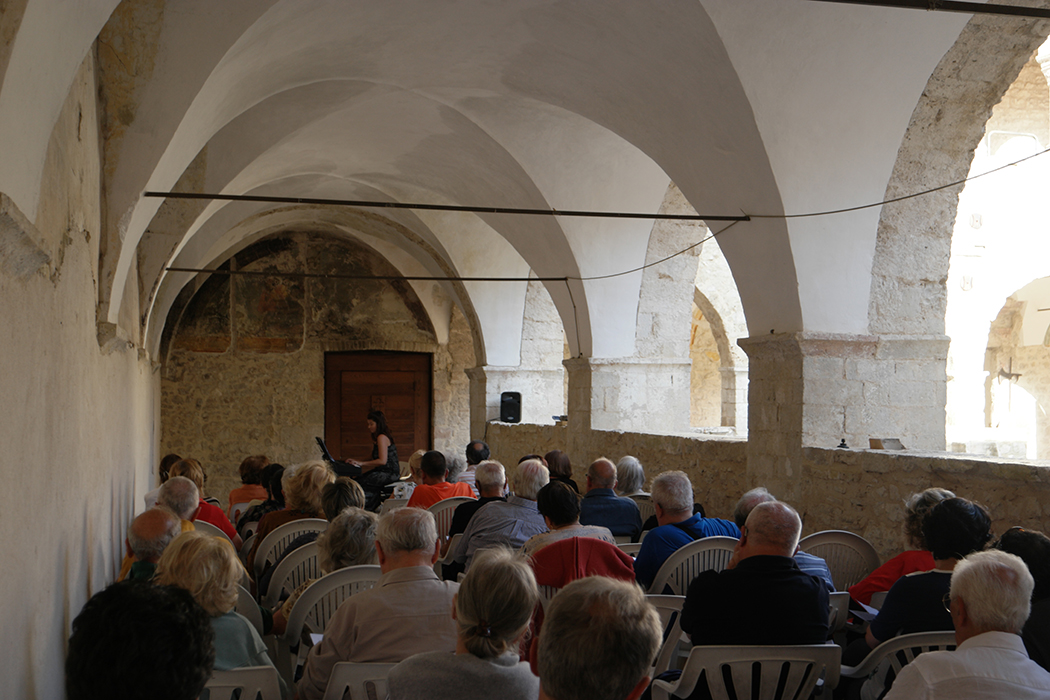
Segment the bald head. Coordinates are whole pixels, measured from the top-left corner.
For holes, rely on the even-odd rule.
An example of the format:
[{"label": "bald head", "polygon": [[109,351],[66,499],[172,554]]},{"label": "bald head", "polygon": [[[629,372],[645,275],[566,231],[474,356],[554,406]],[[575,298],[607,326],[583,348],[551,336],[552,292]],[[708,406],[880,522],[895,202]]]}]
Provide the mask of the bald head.
[{"label": "bald head", "polygon": [[802,525],[797,510],[780,501],[759,503],[752,510],[746,521],[746,535],[748,546],[755,549],[754,554],[773,554],[789,557],[793,556],[798,543]]},{"label": "bald head", "polygon": [[165,508],[154,508],[144,512],[134,519],[128,531],[128,544],[133,555],[140,561],[156,563],[167,546],[181,531],[181,524],[179,518]]},{"label": "bald head", "polygon": [[592,463],[587,470],[588,490],[598,488],[613,489],[616,484],[616,467],[609,459],[602,457]]},{"label": "bald head", "polygon": [[743,528],[752,510],[760,503],[775,501],[775,497],[770,494],[764,487],[757,487],[746,492],[737,503],[734,510],[734,521],[738,528]]}]

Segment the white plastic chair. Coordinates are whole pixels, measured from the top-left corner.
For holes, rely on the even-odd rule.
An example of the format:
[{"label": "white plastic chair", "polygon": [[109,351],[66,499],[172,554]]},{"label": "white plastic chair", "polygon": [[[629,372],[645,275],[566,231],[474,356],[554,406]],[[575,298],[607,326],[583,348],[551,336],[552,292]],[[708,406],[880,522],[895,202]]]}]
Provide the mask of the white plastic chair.
[{"label": "white plastic chair", "polygon": [[403,507],[406,507],[409,499],[403,499],[389,498],[382,503],[379,512],[380,515]]},{"label": "white plastic chair", "polygon": [[663,642],[649,674],[651,678],[655,678],[660,674],[670,669],[673,660],[681,642],[686,639],[680,627],[681,611],[685,600],[684,596],[648,594],[646,600],[655,607],[660,616],[663,633]]},{"label": "white plastic chair", "polygon": [[232,524],[236,525],[237,522],[242,514],[248,509],[250,502],[240,502],[232,505],[229,511],[229,516]]},{"label": "white plastic chair", "polygon": [[256,601],[249,590],[242,585],[238,585],[238,599],[234,609],[239,614],[249,620],[256,629],[260,636],[264,635],[262,614]]},{"label": "white plastic chair", "polygon": [[217,537],[221,537],[233,544],[229,536],[218,527],[206,521],[197,520],[193,522],[195,530],[208,536]]},{"label": "white plastic chair", "polygon": [[232,700],[238,690],[240,700],[255,700],[259,697],[263,700],[281,700],[278,671],[272,666],[245,667],[223,671],[214,671],[205,687],[209,692],[209,700]]},{"label": "white plastic chair", "polygon": [[874,547],[862,537],[851,532],[839,530],[827,530],[810,535],[802,539],[798,545],[801,550],[824,559],[831,571],[833,582],[837,591],[845,591],[863,579],[880,565],[880,558]]},{"label": "white plastic chair", "polygon": [[253,537],[259,526],[259,521],[249,521],[239,530],[239,534],[241,534],[242,538],[245,542],[252,537]]},{"label": "white plastic chair", "polygon": [[637,494],[636,495],[628,496],[637,504],[643,524],[651,517],[655,515],[655,508],[650,494]]},{"label": "white plastic chair", "polygon": [[297,548],[282,559],[275,567],[271,576],[269,586],[261,601],[263,605],[271,609],[275,608],[279,602],[282,591],[293,592],[304,582],[319,576],[317,542],[315,541]]},{"label": "white plastic chair", "polygon": [[297,520],[281,525],[268,534],[259,545],[255,559],[253,573],[257,582],[264,571],[266,563],[275,561],[291,541],[300,535],[309,532],[322,532],[328,527],[328,520],[310,518]]},{"label": "white plastic chair", "polygon": [[623,544],[627,544],[632,543],[632,537],[629,535],[614,535],[614,540],[617,546]]},{"label": "white plastic chair", "polygon": [[343,700],[348,694],[349,700],[382,700],[387,697],[387,676],[396,663],[362,663],[340,662],[334,665],[322,700]]},{"label": "white plastic chair", "polygon": [[637,543],[628,542],[624,543],[618,543],[617,546],[619,548],[625,553],[635,558],[636,558],[642,545],[641,541]]},{"label": "white plastic chair", "polygon": [[437,525],[437,533],[439,538],[444,539],[448,534],[456,508],[463,503],[476,500],[468,497],[452,497],[440,501],[430,506],[428,509],[434,517]]},{"label": "white plastic chair", "polygon": [[844,630],[849,616],[849,605],[850,597],[849,592],[843,592],[829,593],[829,637]]},{"label": "white plastic chair", "polygon": [[659,569],[648,592],[656,594],[664,593],[665,586],[669,586],[673,595],[685,595],[687,587],[699,573],[706,570],[722,571],[730,560],[738,541],[735,537],[714,536],[700,539],[685,545],[673,553]]},{"label": "white plastic chair", "polygon": [[956,644],[954,631],[941,631],[915,633],[897,636],[882,643],[870,652],[861,663],[854,667],[842,666],[840,672],[843,677],[852,678],[867,678],[885,661],[889,664],[892,671],[891,679],[896,677],[902,668],[923,652],[941,650],[955,650]]},{"label": "white plastic chair", "polygon": [[373,587],[382,573],[379,565],[360,565],[337,570],[318,579],[306,589],[292,607],[288,617],[285,634],[278,640],[276,666],[290,687],[294,679],[294,673],[300,657],[302,636],[305,628],[314,633],[323,633],[329,621],[339,605],[352,595]]},{"label": "white plastic chair", "polygon": [[888,591],[880,591],[872,594],[870,601],[869,606],[877,610],[881,610],[886,598]]},{"label": "white plastic chair", "polygon": [[434,570],[437,576],[443,579],[442,572],[442,565],[450,565],[453,561],[453,554],[465,533],[458,533],[451,538],[445,556],[438,559],[434,565]]},{"label": "white plastic chair", "polygon": [[[686,698],[692,694],[702,674],[708,686],[712,700],[727,700],[731,697],[773,700],[809,697],[823,674],[825,692],[837,687],[839,677],[841,649],[838,645],[800,645],[796,646],[699,646],[693,647],[678,680],[673,683],[656,679],[651,686],[654,700],[666,700],[672,695]],[[783,685],[781,692],[777,693],[782,681]]]}]

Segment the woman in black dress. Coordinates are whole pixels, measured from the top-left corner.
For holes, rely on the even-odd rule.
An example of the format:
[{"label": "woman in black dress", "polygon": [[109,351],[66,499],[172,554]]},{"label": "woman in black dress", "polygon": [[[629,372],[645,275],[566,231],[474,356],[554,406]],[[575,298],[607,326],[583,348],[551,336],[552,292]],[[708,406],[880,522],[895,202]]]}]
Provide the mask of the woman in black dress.
[{"label": "woman in black dress", "polygon": [[400,467],[395,444],[384,415],[381,411],[371,411],[367,417],[367,427],[372,436],[373,446],[371,459],[362,462],[351,460],[350,464],[361,467],[362,471],[360,475],[354,478],[364,489],[366,496],[366,509],[375,511],[379,505],[383,487],[398,480],[400,476]]}]

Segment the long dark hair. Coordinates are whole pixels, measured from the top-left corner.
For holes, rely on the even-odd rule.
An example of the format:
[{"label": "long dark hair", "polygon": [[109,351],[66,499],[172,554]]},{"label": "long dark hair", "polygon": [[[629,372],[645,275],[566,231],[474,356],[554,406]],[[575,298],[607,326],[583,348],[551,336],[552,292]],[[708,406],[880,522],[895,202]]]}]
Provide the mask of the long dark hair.
[{"label": "long dark hair", "polygon": [[382,411],[375,410],[368,413],[367,419],[376,423],[376,429],[372,436],[373,443],[377,442],[378,435],[386,435],[390,440],[392,445],[394,442],[394,438],[387,424],[385,416]]}]

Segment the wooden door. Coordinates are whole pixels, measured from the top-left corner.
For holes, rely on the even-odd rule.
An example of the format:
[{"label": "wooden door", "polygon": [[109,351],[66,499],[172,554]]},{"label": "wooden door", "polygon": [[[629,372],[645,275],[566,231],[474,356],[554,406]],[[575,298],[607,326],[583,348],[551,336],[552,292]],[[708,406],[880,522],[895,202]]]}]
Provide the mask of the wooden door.
[{"label": "wooden door", "polygon": [[431,355],[422,353],[378,352],[344,352],[325,354],[325,440],[332,455],[337,459],[368,460],[371,454],[372,442],[366,426],[367,414],[373,410],[383,411],[393,435],[399,459],[404,462],[417,449],[431,449]]}]

